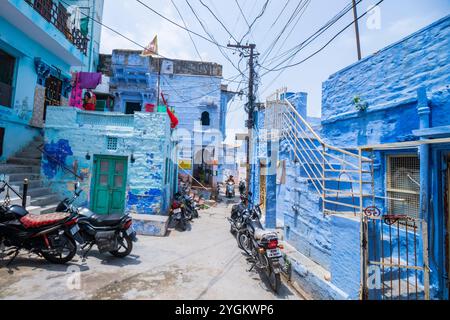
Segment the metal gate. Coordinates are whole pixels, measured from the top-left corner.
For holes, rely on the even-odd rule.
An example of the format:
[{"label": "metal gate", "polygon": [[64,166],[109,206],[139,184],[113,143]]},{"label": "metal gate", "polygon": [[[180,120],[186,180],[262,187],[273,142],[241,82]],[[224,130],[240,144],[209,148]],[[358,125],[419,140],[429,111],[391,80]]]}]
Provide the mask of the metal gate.
[{"label": "metal gate", "polygon": [[362,219],[362,268],[363,272],[362,279],[363,284],[362,293],[362,299],[367,300],[429,300],[429,273],[428,260],[427,225],[424,220],[398,215],[382,215],[376,207],[368,207]]}]

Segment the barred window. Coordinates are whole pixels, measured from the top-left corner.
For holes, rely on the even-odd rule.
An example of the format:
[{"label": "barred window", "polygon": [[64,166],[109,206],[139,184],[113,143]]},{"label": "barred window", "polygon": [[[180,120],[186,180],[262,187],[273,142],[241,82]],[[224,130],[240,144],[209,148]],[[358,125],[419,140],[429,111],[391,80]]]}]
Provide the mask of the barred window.
[{"label": "barred window", "polygon": [[390,215],[406,215],[415,219],[419,218],[420,204],[420,161],[417,155],[397,155],[395,156],[389,156],[387,163],[387,181],[388,209]]}]

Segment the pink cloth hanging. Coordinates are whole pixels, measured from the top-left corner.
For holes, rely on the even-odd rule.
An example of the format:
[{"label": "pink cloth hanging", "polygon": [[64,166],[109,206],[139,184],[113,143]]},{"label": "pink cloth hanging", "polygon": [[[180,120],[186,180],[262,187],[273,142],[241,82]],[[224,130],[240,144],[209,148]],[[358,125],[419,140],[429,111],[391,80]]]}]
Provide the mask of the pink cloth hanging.
[{"label": "pink cloth hanging", "polygon": [[81,109],[83,109],[82,89],[81,88],[78,80],[79,80],[78,74],[77,72],[74,76],[74,83],[69,102],[69,106],[75,107]]}]

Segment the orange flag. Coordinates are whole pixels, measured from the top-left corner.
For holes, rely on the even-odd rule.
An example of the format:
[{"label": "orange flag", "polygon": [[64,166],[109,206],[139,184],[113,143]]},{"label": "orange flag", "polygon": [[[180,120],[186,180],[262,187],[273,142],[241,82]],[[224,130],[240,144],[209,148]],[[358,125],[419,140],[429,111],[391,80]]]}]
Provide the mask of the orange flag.
[{"label": "orange flag", "polygon": [[144,57],[149,57],[158,56],[158,40],[157,35],[156,35],[151,43],[142,51],[141,56]]}]

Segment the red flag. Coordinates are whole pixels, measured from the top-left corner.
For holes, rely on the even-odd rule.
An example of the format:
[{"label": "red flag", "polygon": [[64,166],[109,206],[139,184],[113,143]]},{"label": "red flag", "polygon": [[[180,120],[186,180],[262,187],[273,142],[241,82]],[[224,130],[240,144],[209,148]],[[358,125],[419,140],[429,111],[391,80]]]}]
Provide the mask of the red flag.
[{"label": "red flag", "polygon": [[179,123],[179,121],[178,119],[170,109],[166,101],[163,93],[161,91],[161,96],[164,104],[165,104],[167,112],[171,122],[171,127],[172,129],[176,128]]}]

